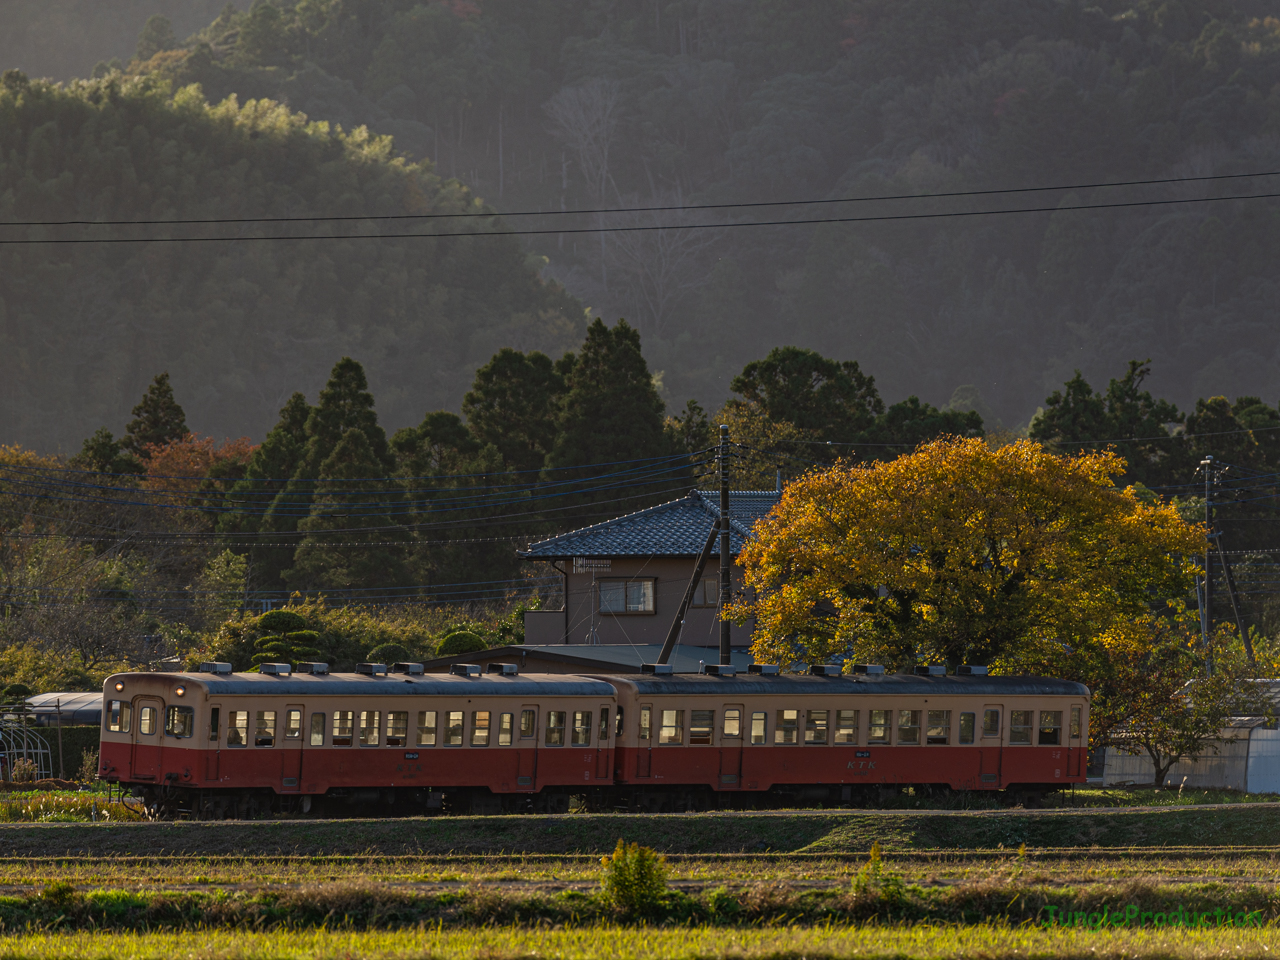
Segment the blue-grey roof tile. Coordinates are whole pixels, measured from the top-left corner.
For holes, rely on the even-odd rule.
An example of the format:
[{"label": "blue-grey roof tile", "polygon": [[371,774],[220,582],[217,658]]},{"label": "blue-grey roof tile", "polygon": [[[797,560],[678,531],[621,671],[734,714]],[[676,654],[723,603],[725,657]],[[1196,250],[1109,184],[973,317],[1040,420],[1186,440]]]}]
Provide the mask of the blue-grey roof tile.
[{"label": "blue-grey roof tile", "polygon": [[[697,556],[719,512],[719,493],[695,490],[685,497],[531,544],[520,556],[530,559],[566,559],[576,557],[668,556]],[[778,491],[735,491],[730,493],[731,552],[737,555],[755,523],[767,514],[778,502],[781,495]]]}]

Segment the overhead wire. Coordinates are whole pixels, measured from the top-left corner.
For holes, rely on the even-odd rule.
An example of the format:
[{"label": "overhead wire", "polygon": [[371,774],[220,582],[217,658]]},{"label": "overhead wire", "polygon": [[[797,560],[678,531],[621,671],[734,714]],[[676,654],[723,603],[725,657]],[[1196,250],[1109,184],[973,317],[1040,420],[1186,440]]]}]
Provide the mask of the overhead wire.
[{"label": "overhead wire", "polygon": [[844,217],[821,217],[779,220],[747,220],[713,223],[578,227],[556,227],[532,229],[475,230],[423,233],[375,233],[245,236],[241,235],[209,236],[148,237],[11,238],[0,239],[0,245],[53,245],[76,244],[278,242],[336,240],[382,240],[409,239],[635,233],[668,230],[720,230],[750,227],[773,227],[902,221],[1131,208],[1280,198],[1280,191],[1257,194],[1193,198],[1181,198],[979,210],[871,215]]},{"label": "overhead wire", "polygon": [[502,211],[497,210],[395,214],[276,216],[199,218],[113,219],[0,221],[0,227],[73,226],[211,225],[220,224],[320,222],[351,222],[474,218],[500,218],[601,215],[660,212],[680,212],[771,207],[955,198],[1145,186],[1260,178],[1280,175],[1280,171],[1259,172],[1056,185],[872,196],[811,198],[802,199],[691,204],[647,205],[627,207]]}]

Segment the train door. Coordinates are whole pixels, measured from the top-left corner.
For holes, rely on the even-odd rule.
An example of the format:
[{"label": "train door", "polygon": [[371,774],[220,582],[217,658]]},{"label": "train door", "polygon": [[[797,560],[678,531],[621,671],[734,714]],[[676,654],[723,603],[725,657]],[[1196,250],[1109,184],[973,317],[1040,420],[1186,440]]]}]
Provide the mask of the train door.
[{"label": "train door", "polygon": [[134,725],[134,736],[132,750],[131,770],[134,778],[145,780],[155,780],[159,777],[162,766],[162,751],[161,718],[164,703],[159,699],[143,697],[135,700],[134,705],[136,721]]},{"label": "train door", "polygon": [[651,776],[653,735],[653,710],[651,705],[640,705],[638,722],[636,774],[637,778],[647,778]]},{"label": "train door", "polygon": [[303,758],[303,741],[302,732],[304,709],[303,704],[287,704],[283,715],[282,762],[282,771],[281,792],[298,792],[300,788]]},{"label": "train door", "polygon": [[1084,704],[1071,704],[1069,708],[1068,755],[1068,776],[1077,777],[1081,775],[1082,767],[1085,763],[1084,758],[1087,754],[1086,744],[1084,738]]},{"label": "train door", "polygon": [[534,791],[538,790],[537,775],[538,718],[539,714],[538,706],[533,704],[523,704],[521,710],[517,744],[517,791]]},{"label": "train door", "polygon": [[205,752],[206,763],[205,780],[210,781],[217,781],[220,777],[220,740],[222,713],[221,704],[214,703],[210,705],[209,714],[209,725],[207,733],[207,748]]},{"label": "train door", "polygon": [[1004,713],[1003,704],[983,704],[982,725],[979,750],[980,756],[979,787],[995,788],[1000,785],[1001,777]]},{"label": "train door", "polygon": [[595,777],[597,780],[606,779],[611,779],[612,760],[610,746],[610,736],[611,732],[610,721],[611,709],[609,704],[602,704],[599,708],[599,720]]},{"label": "train door", "polygon": [[719,784],[721,789],[736,789],[740,786],[741,776],[743,743],[742,728],[745,708],[739,704],[729,704],[724,706],[721,734]]}]

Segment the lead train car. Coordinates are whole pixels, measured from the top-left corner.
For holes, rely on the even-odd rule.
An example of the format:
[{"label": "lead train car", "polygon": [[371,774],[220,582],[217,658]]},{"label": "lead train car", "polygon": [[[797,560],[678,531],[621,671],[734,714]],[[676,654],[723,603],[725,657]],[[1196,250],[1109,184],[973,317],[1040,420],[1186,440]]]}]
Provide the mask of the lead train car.
[{"label": "lead train car", "polygon": [[798,802],[871,802],[907,787],[995,790],[1026,796],[1085,780],[1089,690],[1069,681],[1030,677],[878,675],[864,676],[667,675],[635,677],[394,675],[127,674],[105,681],[100,777],[132,788],[158,816],[248,817],[281,810],[377,813],[566,811],[573,795],[594,809],[672,810]]}]

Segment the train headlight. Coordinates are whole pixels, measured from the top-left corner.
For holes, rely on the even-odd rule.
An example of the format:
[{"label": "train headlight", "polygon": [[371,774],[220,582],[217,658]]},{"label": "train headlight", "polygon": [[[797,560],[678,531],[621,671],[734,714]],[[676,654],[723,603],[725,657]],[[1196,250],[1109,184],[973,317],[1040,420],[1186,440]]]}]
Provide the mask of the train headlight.
[{"label": "train headlight", "polygon": [[115,691],[119,692],[123,691],[124,685],[122,681],[117,681],[115,685]]},{"label": "train headlight", "polygon": [[175,688],[175,692],[178,697],[184,696],[185,692],[185,686],[180,685]]}]

